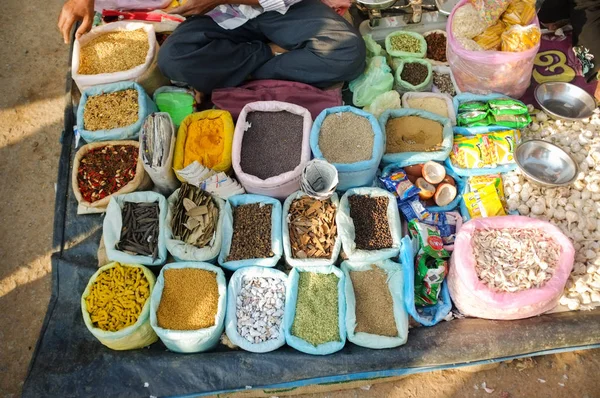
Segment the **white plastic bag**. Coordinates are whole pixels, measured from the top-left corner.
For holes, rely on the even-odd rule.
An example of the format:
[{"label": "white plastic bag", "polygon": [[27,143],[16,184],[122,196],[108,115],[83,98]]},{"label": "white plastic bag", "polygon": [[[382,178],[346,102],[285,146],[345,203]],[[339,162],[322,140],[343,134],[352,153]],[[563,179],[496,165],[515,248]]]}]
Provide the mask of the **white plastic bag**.
[{"label": "white plastic bag", "polygon": [[[338,233],[341,239],[344,253],[348,256],[349,260],[356,261],[376,261],[396,257],[400,251],[401,223],[396,198],[389,192],[380,188],[369,188],[354,188],[347,191],[342,197],[336,218]],[[362,250],[356,248],[355,237],[355,228],[353,219],[350,216],[350,207],[348,197],[354,195],[363,195],[371,197],[388,197],[387,219],[392,240],[392,247],[378,250]]]},{"label": "white plastic bag", "polygon": [[218,220],[213,239],[206,247],[199,248],[190,244],[174,238],[173,236],[172,223],[175,206],[179,198],[180,189],[177,189],[168,199],[168,210],[165,223],[166,233],[166,243],[167,249],[175,259],[177,261],[187,261],[214,262],[218,256],[221,248],[222,236],[222,226],[225,207],[225,201],[214,196],[212,197],[218,207],[219,213]]},{"label": "white plastic bag", "polygon": [[[227,288],[225,276],[222,269],[211,264],[199,262],[180,262],[165,265],[162,269],[157,280],[151,297],[150,324],[158,336],[168,349],[175,352],[184,353],[194,353],[207,351],[215,347],[218,343],[224,328],[226,305]],[[161,328],[158,324],[156,314],[158,310],[164,287],[164,271],[171,269],[186,269],[188,268],[197,269],[210,271],[216,274],[219,295],[217,312],[215,316],[215,324],[207,328],[196,330],[172,330]]]},{"label": "white plastic bag", "polygon": [[[390,260],[385,260],[374,262],[370,261],[366,262],[345,261],[340,265],[345,275],[346,315],[346,327],[348,340],[357,345],[368,348],[375,349],[383,349],[396,347],[405,344],[408,338],[408,315],[404,304],[403,293],[403,289],[404,283],[401,265]],[[398,333],[395,337],[376,335],[364,332],[355,333],[356,325],[356,298],[352,281],[350,276],[350,272],[370,271],[373,267],[379,267],[387,273],[388,277],[387,281],[389,290],[392,298],[394,319]],[[377,312],[377,307],[372,309]]]},{"label": "white plastic bag", "polygon": [[400,95],[397,91],[393,90],[382,93],[379,95],[368,105],[363,108],[363,110],[372,114],[377,118],[385,111],[391,109],[397,109],[401,108],[401,102]]},{"label": "white plastic bag", "polygon": [[232,343],[247,351],[258,353],[264,353],[276,350],[285,344],[285,338],[283,316],[279,329],[279,336],[275,339],[270,340],[260,343],[252,343],[240,335],[237,330],[237,321],[236,300],[240,292],[244,278],[274,278],[282,280],[287,285],[287,275],[279,270],[261,267],[247,267],[238,270],[233,274],[229,282],[227,293],[227,308],[225,325],[225,329],[227,336]]},{"label": "white plastic bag", "polygon": [[[289,230],[289,210],[293,201],[307,195],[301,191],[297,191],[288,197],[284,202],[283,209],[282,240],[286,263],[291,266],[303,266],[307,267],[314,266],[322,266],[333,265],[338,258],[341,246],[341,240],[337,234],[332,254],[330,258],[310,258],[302,259],[293,257],[292,253]],[[334,192],[330,199],[336,210],[339,209],[339,200],[337,194]]]}]

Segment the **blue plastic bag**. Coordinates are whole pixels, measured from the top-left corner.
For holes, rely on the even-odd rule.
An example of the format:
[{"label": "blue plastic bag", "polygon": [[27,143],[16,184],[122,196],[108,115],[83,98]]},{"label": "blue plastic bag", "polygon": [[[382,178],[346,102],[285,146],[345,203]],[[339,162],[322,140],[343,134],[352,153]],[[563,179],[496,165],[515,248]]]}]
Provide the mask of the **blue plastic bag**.
[{"label": "blue plastic bag", "polygon": [[442,285],[438,301],[435,305],[423,307],[417,307],[414,300],[415,256],[415,251],[413,247],[413,241],[407,236],[402,239],[401,243],[400,260],[402,267],[404,278],[404,300],[407,312],[419,323],[424,326],[431,326],[435,325],[441,321],[451,312],[452,305],[446,279]]},{"label": "blue plastic bag", "polygon": [[[148,266],[159,266],[164,264],[167,258],[166,239],[166,220],[168,208],[167,202],[164,196],[158,193],[149,191],[144,191],[120,195],[113,196],[110,200],[103,223],[103,238],[106,249],[107,258],[111,261],[132,264],[140,264]],[[158,257],[154,261],[151,256],[129,254],[114,248],[120,239],[122,226],[122,208],[125,202],[144,203],[158,202],[159,209]]]},{"label": "blue plastic bag", "polygon": [[447,158],[445,162],[446,168],[450,171],[462,177],[467,177],[494,174],[506,173],[515,170],[517,166],[516,163],[503,165],[491,168],[476,168],[470,169],[462,168],[455,166],[452,162],[450,158]]},{"label": "blue plastic bag", "polygon": [[352,163],[332,163],[338,172],[339,183],[336,190],[344,191],[354,187],[369,186],[373,182],[380,162],[384,152],[385,138],[376,119],[373,115],[351,106],[341,106],[324,109],[314,121],[310,135],[310,144],[314,159],[325,159],[319,147],[319,136],[322,124],[324,120],[328,115],[345,112],[351,112],[359,116],[367,118],[371,124],[374,133],[373,150],[372,157],[368,160]]},{"label": "blue plastic bag", "polygon": [[[346,313],[345,288],[345,277],[343,272],[338,268],[334,266],[328,266],[324,267],[313,267],[309,268],[299,267],[294,267],[288,277],[288,283],[286,287],[286,299],[284,319],[284,326],[285,336],[287,344],[299,351],[309,354],[316,355],[326,355],[331,354],[340,350],[344,347],[346,340],[345,311]],[[334,341],[315,346],[300,338],[292,335],[291,330],[295,317],[298,292],[299,272],[309,272],[325,274],[334,274],[339,278],[338,285],[338,307],[339,341]]]},{"label": "blue plastic bag", "polygon": [[[208,351],[217,345],[224,329],[224,324],[226,308],[227,288],[225,276],[222,269],[211,264],[200,262],[179,262],[165,265],[162,269],[157,279],[151,298],[150,322],[152,327],[161,340],[169,350],[181,353],[192,353]],[[207,328],[196,330],[173,330],[161,328],[158,324],[156,314],[158,310],[164,286],[164,274],[165,270],[174,269],[184,269],[189,268],[211,271],[215,273],[218,287],[219,294],[217,312],[215,316],[215,324]]]},{"label": "blue plastic bag", "polygon": [[[381,349],[397,347],[406,343],[408,336],[408,315],[404,303],[404,283],[401,265],[390,260],[384,260],[376,262],[362,262],[344,261],[341,266],[345,276],[346,316],[346,327],[348,340],[353,343],[360,346],[373,349]],[[382,269],[389,275],[387,280],[393,303],[393,311],[398,335],[394,337],[377,335],[363,332],[355,333],[356,323],[356,299],[352,282],[349,273],[355,271],[366,271],[370,270],[372,265]]]},{"label": "blue plastic bag", "polygon": [[[137,140],[143,123],[146,117],[150,114],[158,111],[155,104],[140,85],[134,82],[119,82],[89,87],[82,92],[81,97],[77,111],[77,129],[82,138],[89,143],[94,142],[114,140],[128,140],[132,139]],[[128,126],[124,127],[106,130],[89,131],[84,128],[84,111],[87,100],[91,96],[126,90],[128,89],[135,89],[138,93],[138,118],[136,122]]]},{"label": "blue plastic bag", "polygon": [[[243,267],[253,266],[274,267],[282,256],[282,207],[279,200],[265,196],[250,194],[242,194],[229,197],[226,204],[222,224],[222,240],[221,249],[218,259],[218,263],[224,268],[233,271]],[[267,205],[272,205],[271,218],[271,246],[274,256],[266,258],[237,260],[233,261],[226,261],[230,251],[231,247],[233,232],[233,207],[254,203],[259,203]]]},{"label": "blue plastic bag", "polygon": [[406,108],[404,109],[394,109],[385,111],[379,118],[379,123],[385,140],[386,134],[386,125],[389,119],[407,116],[417,116],[436,121],[442,124],[443,128],[443,132],[442,149],[437,151],[425,152],[415,152],[385,153],[385,148],[382,162],[385,165],[392,163],[406,162],[423,163],[430,160],[443,161],[448,157],[453,145],[453,132],[451,122],[449,118],[445,118],[430,112],[419,110]]},{"label": "blue plastic bag", "polygon": [[248,267],[237,270],[231,277],[227,290],[227,308],[225,324],[225,329],[227,336],[232,343],[247,351],[258,353],[264,353],[276,350],[285,344],[284,322],[282,321],[279,328],[279,334],[278,338],[259,343],[252,343],[240,335],[237,330],[236,300],[242,287],[243,277],[254,278],[252,277],[271,278],[275,278],[283,280],[287,287],[287,275],[279,270],[261,267]]},{"label": "blue plastic bag", "polygon": [[[425,208],[429,211],[438,212],[445,212],[455,210],[462,202],[462,196],[466,191],[466,181],[451,169],[445,165],[447,175],[451,176],[456,181],[457,194],[456,198],[452,202],[445,206],[429,206]],[[386,176],[398,169],[417,164],[423,163],[424,162],[407,161],[394,163],[385,166],[382,172],[382,176]]]}]

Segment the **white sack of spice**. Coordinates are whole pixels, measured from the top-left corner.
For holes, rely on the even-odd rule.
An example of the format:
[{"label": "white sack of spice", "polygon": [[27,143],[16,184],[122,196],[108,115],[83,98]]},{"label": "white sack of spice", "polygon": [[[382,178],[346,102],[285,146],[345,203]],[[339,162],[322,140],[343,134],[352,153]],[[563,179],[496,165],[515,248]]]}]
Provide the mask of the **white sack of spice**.
[{"label": "white sack of spice", "polygon": [[571,310],[583,309],[588,310],[600,305],[600,134],[600,110],[596,109],[592,118],[576,122],[561,120],[550,120],[547,114],[539,112],[530,127],[522,131],[523,139],[542,139],[552,142],[571,154],[579,164],[580,172],[576,181],[571,186],[554,188],[541,187],[527,181],[521,173],[515,172],[507,174],[504,179],[506,199],[510,210],[517,210],[520,214],[548,221],[556,225],[573,241],[576,252],[575,265],[559,303]]},{"label": "white sack of spice", "polygon": [[279,338],[280,334],[280,327],[283,319],[285,298],[285,283],[282,279],[267,277],[254,277],[252,278],[244,277],[240,291],[236,299],[237,332],[244,338],[250,342],[256,344]]},{"label": "white sack of spice", "polygon": [[528,289],[542,287],[547,281],[551,279],[561,254],[561,246],[546,233],[538,229],[523,229],[511,228],[509,229],[480,229],[475,231],[472,241],[473,252],[476,260],[476,271],[480,280],[490,288],[496,291],[515,292]]}]

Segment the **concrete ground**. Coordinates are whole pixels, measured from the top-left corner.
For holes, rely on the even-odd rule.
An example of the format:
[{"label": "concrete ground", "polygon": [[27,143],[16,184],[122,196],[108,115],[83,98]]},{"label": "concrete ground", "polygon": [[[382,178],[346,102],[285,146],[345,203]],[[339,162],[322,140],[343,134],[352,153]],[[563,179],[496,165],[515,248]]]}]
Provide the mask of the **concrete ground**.
[{"label": "concrete ground", "polygon": [[[60,149],[58,140],[62,127],[64,79],[69,54],[54,26],[63,0],[5,0],[0,15],[0,191],[0,345],[0,395],[7,397],[19,396],[50,296],[50,259],[53,213],[54,191]],[[535,359],[502,364],[496,368],[473,373],[461,371],[435,372],[412,376],[396,381],[335,393],[311,394],[316,397],[502,397],[600,397],[596,379],[600,371],[600,349],[548,356]]]}]

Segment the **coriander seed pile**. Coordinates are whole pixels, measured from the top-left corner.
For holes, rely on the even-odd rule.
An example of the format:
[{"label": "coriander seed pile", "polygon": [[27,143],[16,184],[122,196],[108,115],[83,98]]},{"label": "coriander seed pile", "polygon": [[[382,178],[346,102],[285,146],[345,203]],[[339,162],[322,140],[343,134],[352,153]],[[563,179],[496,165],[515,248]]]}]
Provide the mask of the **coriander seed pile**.
[{"label": "coriander seed pile", "polygon": [[119,128],[128,126],[135,123],[138,119],[139,106],[138,103],[138,92],[132,88],[125,90],[91,96],[86,100],[83,117],[85,130],[94,131]]},{"label": "coriander seed pile", "polygon": [[84,75],[93,75],[105,73],[112,73],[126,71],[144,63],[149,50],[149,44],[148,35],[144,29],[139,29],[131,31],[124,30],[105,33],[95,38],[81,46],[78,73]]}]

